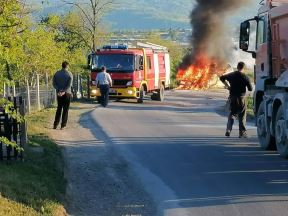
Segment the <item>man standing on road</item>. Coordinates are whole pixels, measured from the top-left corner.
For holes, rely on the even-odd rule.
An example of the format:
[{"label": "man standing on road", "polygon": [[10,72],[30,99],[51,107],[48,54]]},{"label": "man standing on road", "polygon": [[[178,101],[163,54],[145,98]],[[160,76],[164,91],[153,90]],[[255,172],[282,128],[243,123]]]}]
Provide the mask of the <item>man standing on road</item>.
[{"label": "man standing on road", "polygon": [[57,94],[57,104],[58,104],[53,128],[57,130],[57,127],[60,122],[61,114],[62,114],[61,130],[65,129],[68,119],[68,113],[70,105],[71,97],[72,94],[71,89],[73,81],[73,75],[68,71],[69,63],[65,60],[62,64],[62,69],[56,72],[53,78],[53,86],[56,90]]},{"label": "man standing on road", "polygon": [[106,68],[107,67],[103,66],[100,73],[98,73],[95,82],[97,87],[99,84],[101,95],[100,100],[101,104],[103,107],[107,107],[109,100],[109,90],[112,85],[112,80],[110,74],[106,72]]},{"label": "man standing on road", "polygon": [[251,90],[252,92],[253,88],[250,81],[248,76],[244,73],[245,63],[243,62],[239,62],[237,68],[238,70],[229,74],[221,76],[220,79],[228,90],[230,91],[230,95],[229,99],[230,105],[230,112],[228,118],[227,129],[225,135],[225,136],[230,137],[230,133],[231,133],[235,118],[238,116],[239,124],[239,138],[247,138],[246,122],[246,118],[247,100],[245,96],[247,87],[250,92]]}]

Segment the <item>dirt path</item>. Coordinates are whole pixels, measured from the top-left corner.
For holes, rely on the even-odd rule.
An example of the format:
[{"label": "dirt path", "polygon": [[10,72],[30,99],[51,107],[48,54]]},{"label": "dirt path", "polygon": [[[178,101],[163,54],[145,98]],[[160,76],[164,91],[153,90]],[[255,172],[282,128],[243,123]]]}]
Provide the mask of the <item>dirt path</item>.
[{"label": "dirt path", "polygon": [[51,130],[51,137],[60,145],[64,147],[64,155],[66,163],[67,193],[67,203],[66,208],[69,215],[81,216],[84,215],[90,216],[143,215],[151,216],[156,215],[156,208],[148,194],[144,190],[139,181],[130,170],[129,165],[122,157],[117,154],[108,139],[102,131],[101,128],[97,128],[93,122],[89,117],[89,113],[95,109],[95,104],[74,104],[70,112],[69,126],[65,131],[55,130]]}]

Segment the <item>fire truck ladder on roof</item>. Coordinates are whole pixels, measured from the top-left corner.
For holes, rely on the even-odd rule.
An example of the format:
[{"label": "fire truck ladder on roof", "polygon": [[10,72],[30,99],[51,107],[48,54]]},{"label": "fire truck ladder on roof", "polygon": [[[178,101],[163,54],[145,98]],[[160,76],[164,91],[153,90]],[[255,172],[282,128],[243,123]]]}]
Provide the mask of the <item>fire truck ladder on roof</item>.
[{"label": "fire truck ladder on roof", "polygon": [[152,43],[146,42],[147,43],[137,42],[136,45],[136,47],[141,48],[150,48],[154,50],[155,51],[168,51],[168,48],[163,46],[157,45]]}]

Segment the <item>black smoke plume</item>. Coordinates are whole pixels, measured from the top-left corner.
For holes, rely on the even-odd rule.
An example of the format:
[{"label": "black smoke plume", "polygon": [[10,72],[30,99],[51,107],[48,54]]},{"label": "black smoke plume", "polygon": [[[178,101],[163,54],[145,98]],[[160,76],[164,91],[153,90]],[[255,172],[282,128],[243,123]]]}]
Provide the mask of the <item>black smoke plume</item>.
[{"label": "black smoke plume", "polygon": [[183,62],[180,66],[180,69],[187,69],[191,65],[197,63],[201,57],[205,56],[211,60],[215,61],[219,64],[225,63],[231,59],[231,54],[233,50],[233,46],[230,34],[231,31],[228,26],[227,22],[229,17],[231,17],[240,7],[245,6],[249,3],[250,0],[196,0],[196,5],[190,16],[192,28],[193,30],[191,42],[191,52],[183,58]]}]

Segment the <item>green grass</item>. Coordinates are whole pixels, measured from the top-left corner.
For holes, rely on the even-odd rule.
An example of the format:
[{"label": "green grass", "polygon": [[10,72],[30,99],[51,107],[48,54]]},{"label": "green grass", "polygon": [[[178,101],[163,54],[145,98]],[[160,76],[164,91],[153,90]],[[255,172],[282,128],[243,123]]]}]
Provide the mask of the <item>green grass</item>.
[{"label": "green grass", "polygon": [[246,73],[252,83],[254,80],[254,72],[253,71],[250,71],[246,72]]},{"label": "green grass", "polygon": [[248,118],[254,118],[255,116],[253,109],[253,97],[248,97],[247,100],[247,112]]},{"label": "green grass", "polygon": [[49,139],[46,127],[50,124],[49,119],[53,117],[54,109],[49,109],[29,116],[28,119],[29,143],[25,149],[24,155],[25,159],[24,162],[20,161],[14,161],[8,165],[4,162],[0,163],[0,171],[1,175],[0,182],[0,215],[30,215],[64,215],[65,211],[63,206],[61,203],[64,199],[66,184],[63,169],[64,165],[61,150],[53,141]]},{"label": "green grass", "polygon": [[247,99],[248,105],[247,103],[247,107],[249,110],[253,110],[253,97],[248,97]]}]

